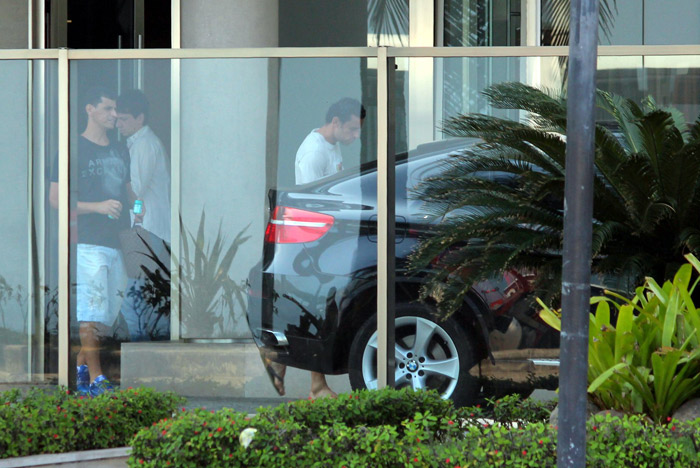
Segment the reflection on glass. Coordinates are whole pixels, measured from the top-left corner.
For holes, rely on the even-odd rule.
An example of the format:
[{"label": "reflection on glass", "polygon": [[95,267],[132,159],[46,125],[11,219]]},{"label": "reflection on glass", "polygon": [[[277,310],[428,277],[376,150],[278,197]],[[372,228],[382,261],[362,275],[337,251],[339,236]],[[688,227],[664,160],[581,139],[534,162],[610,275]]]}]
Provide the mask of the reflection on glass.
[{"label": "reflection on glass", "polygon": [[366,0],[346,2],[320,2],[316,0],[279,0],[278,16],[279,23],[278,46],[283,47],[332,47],[399,46],[408,46],[409,2],[405,0]]},{"label": "reflection on glass", "polygon": [[[569,33],[570,0],[446,0],[444,8],[444,46],[516,46],[527,45],[564,46],[568,45]],[[599,11],[599,36],[602,44],[641,44],[642,8],[631,2],[615,2],[615,0],[601,0]],[[540,13],[539,22],[535,16]]]},{"label": "reflection on glass", "polygon": [[[74,287],[71,338],[75,355],[75,383],[77,391],[94,396],[111,390],[123,380],[120,361],[127,354],[120,350],[122,342],[169,338],[170,290],[169,284],[170,198],[170,173],[167,149],[163,141],[169,141],[169,92],[160,87],[169,80],[169,61],[151,61],[141,63],[131,61],[76,61],[71,64],[72,81],[75,87],[71,118],[71,172],[70,177],[71,215],[77,227],[71,233],[71,276]],[[58,191],[58,160],[55,158],[51,177],[50,198],[52,206],[57,207]]]},{"label": "reflection on glass", "polygon": [[[397,245],[397,283],[403,282],[398,265],[410,258],[410,268],[424,273],[419,283],[427,301],[413,306],[406,322],[419,322],[425,331],[422,340],[427,343],[439,336],[444,344],[440,358],[443,380],[415,380],[408,354],[417,355],[412,335],[417,326],[411,325],[404,341],[397,327],[397,381],[412,386],[430,385],[458,401],[473,399],[480,391],[486,396],[556,387],[559,335],[538,318],[534,296],[554,297],[559,293],[560,243],[562,219],[565,147],[565,62],[557,58],[436,58],[443,73],[436,104],[443,141],[422,144],[408,153],[408,163],[397,163],[397,233],[408,233]],[[666,106],[678,109],[673,115],[681,129],[683,121],[694,121],[699,110],[695,100],[697,57],[600,57],[597,78],[599,88],[636,102],[644,109]],[[605,161],[630,160],[626,131],[636,126],[615,121],[626,112],[599,111],[598,118],[623,145],[602,149],[608,152]],[[596,281],[614,289],[628,288],[632,283],[630,274],[621,276],[599,265]],[[417,317],[435,312],[437,303],[453,314],[444,322]],[[615,211],[616,197],[605,202],[602,194],[595,205]],[[619,171],[612,171],[599,186],[624,186],[624,181],[609,182]],[[407,134],[425,129],[416,128],[409,108]],[[596,211],[602,221],[613,215]],[[420,74],[409,67],[409,80]],[[632,236],[623,245],[634,245]],[[413,242],[407,253],[403,245]],[[397,301],[397,314],[403,307]],[[414,238],[409,233],[424,233]],[[405,215],[407,227],[401,227]]]},{"label": "reflection on glass", "polygon": [[514,46],[523,45],[523,27],[521,23],[521,1],[507,0],[445,0],[445,17],[444,42],[445,46]]},{"label": "reflection on glass", "polygon": [[260,349],[266,371],[276,391],[280,394],[319,397],[349,390],[350,384],[344,374],[362,364],[350,350],[362,327],[373,323],[376,309],[376,174],[376,107],[372,83],[376,78],[376,70],[368,69],[364,59],[282,59],[281,64],[277,154],[272,157],[278,173],[269,181],[266,227],[260,226],[253,239],[261,244],[262,257],[250,270],[248,281],[248,321],[253,337]]},{"label": "reflection on glass", "polygon": [[[498,187],[509,187],[509,181],[482,161],[476,149],[481,137],[516,141],[518,122],[525,128],[535,116],[511,103],[530,100],[516,84],[526,83],[561,95],[563,73],[559,58],[506,58],[454,58],[436,59],[436,70],[442,70],[441,81],[436,82],[443,92],[422,91],[436,96],[435,109],[439,110],[434,121],[439,141],[427,142],[410,149],[405,159],[399,159],[396,170],[397,258],[397,288],[407,296],[397,301],[396,380],[400,386],[433,388],[459,404],[473,404],[479,396],[494,397],[511,393],[529,394],[536,388],[556,388],[557,379],[558,334],[539,321],[533,299],[535,275],[528,269],[511,268],[486,272],[477,269],[490,259],[488,245],[478,242],[483,235],[470,240],[470,219],[488,218],[490,199],[495,205],[500,199]],[[426,131],[413,125],[414,120],[409,108],[407,134]],[[409,81],[421,72],[409,66]],[[492,255],[509,257],[509,252],[496,249]],[[498,152],[501,145],[482,152]],[[467,190],[468,180],[478,181]],[[461,262],[475,261],[464,269]]]},{"label": "reflection on glass", "polygon": [[[439,96],[436,108],[442,110],[441,114],[436,116],[435,126],[440,129],[442,121],[458,114],[471,113],[479,113],[510,118],[515,121],[522,117],[518,111],[499,109],[491,106],[484,90],[492,84],[502,82],[523,82],[535,87],[554,91],[561,90],[566,68],[566,59],[557,57],[536,57],[528,58],[506,57],[460,58],[435,59],[442,70],[441,94]],[[409,133],[418,130],[410,128]]]},{"label": "reflection on glass", "polygon": [[[168,168],[168,155],[162,142],[149,126],[150,108],[149,102],[143,91],[130,90],[122,93],[117,100],[117,127],[121,136],[125,138],[130,158],[130,177],[135,199],[133,207],[134,225],[131,231],[121,236],[123,253],[129,278],[121,310],[127,325],[131,341],[140,341],[169,338],[169,300],[162,300],[169,297],[169,286],[171,209],[170,202],[170,174]],[[155,284],[159,284],[158,294],[152,294]]]},{"label": "reflection on glass", "polygon": [[[56,94],[55,89],[56,63],[52,61],[40,61],[9,60],[0,62],[0,80],[3,84],[0,95],[4,108],[4,119],[0,129],[0,180],[5,202],[0,209],[0,214],[3,218],[0,273],[0,383],[28,382],[39,383],[55,382],[57,371],[57,293],[55,271],[56,236],[55,220],[47,209],[48,172],[52,153],[56,151]],[[28,107],[30,93],[34,107]]]},{"label": "reflection on glass", "polygon": [[[682,112],[688,122],[694,122],[700,113],[700,105],[696,100],[700,87],[700,59],[696,56],[653,56],[643,57],[600,57],[598,61],[598,69],[596,77],[596,84],[599,89],[621,95],[638,103],[650,95],[659,106],[672,107]],[[598,112],[597,118],[610,120],[608,116]]]},{"label": "reflection on glass", "polygon": [[367,6],[368,14],[367,27],[368,33],[367,46],[374,47],[384,46],[403,47],[408,47],[409,9],[409,2],[404,0],[367,0]]},{"label": "reflection on glass", "polygon": [[[73,184],[78,186],[72,201],[77,220],[77,233],[74,268],[75,272],[76,318],[79,325],[79,350],[76,358],[78,391],[95,396],[114,389],[102,368],[102,342],[111,335],[120,312],[127,279],[121,251],[120,233],[130,228],[129,210],[136,198],[130,183],[130,161],[128,149],[109,137],[108,132],[116,127],[116,94],[104,87],[94,86],[82,93],[79,108],[87,115],[85,127],[80,132],[72,157],[76,172]],[[56,163],[52,178],[51,189],[51,204],[56,208],[58,199],[58,167]]]}]

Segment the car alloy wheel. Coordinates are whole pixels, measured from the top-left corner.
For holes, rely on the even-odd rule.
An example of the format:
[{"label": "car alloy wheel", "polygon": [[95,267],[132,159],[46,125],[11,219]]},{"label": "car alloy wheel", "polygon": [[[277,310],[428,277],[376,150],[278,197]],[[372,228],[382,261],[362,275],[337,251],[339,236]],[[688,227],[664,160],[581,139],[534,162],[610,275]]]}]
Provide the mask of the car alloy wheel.
[{"label": "car alloy wheel", "polygon": [[[435,389],[444,398],[450,398],[461,404],[472,397],[477,383],[468,374],[468,370],[473,364],[472,352],[469,339],[453,318],[440,322],[431,316],[432,308],[421,304],[399,304],[397,308],[397,317],[395,321],[395,384],[397,388],[410,387],[415,390],[426,389]],[[376,330],[376,319],[364,325],[356,337],[351,350],[350,376],[353,388],[377,389],[377,368],[378,334]]]}]

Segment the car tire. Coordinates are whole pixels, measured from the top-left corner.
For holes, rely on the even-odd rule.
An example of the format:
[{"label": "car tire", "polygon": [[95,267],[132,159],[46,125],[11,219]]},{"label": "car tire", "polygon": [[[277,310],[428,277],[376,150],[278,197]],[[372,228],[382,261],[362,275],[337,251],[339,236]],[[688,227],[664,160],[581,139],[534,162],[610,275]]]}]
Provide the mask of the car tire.
[{"label": "car tire", "polygon": [[[395,374],[396,388],[406,387],[435,389],[445,398],[450,398],[458,407],[473,404],[476,400],[479,388],[478,379],[470,375],[469,371],[475,362],[472,340],[468,334],[453,317],[443,320],[436,319],[434,307],[419,303],[398,303],[396,307],[395,323],[396,329],[396,369]],[[377,389],[377,332],[376,317],[373,317],[361,326],[352,343],[349,355],[349,370],[350,382],[353,389]],[[416,346],[416,330],[420,330],[422,338]]]}]

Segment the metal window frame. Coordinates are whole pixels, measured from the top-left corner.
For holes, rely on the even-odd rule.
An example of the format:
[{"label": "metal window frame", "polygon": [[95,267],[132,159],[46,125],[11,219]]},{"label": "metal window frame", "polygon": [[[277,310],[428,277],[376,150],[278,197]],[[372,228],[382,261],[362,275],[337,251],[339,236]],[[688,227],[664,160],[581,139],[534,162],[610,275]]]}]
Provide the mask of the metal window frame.
[{"label": "metal window frame", "polygon": [[[568,47],[521,46],[517,47],[471,47],[449,48],[423,47],[386,47],[312,48],[178,49],[85,50],[43,49],[0,50],[0,60],[57,60],[58,64],[59,220],[58,234],[59,250],[59,380],[60,385],[68,385],[69,355],[69,187],[69,106],[70,62],[74,60],[167,59],[178,63],[180,59],[291,58],[376,58],[378,70],[378,147],[378,195],[381,199],[378,236],[378,281],[381,286],[377,308],[378,325],[385,336],[380,340],[378,349],[380,374],[379,388],[392,383],[393,377],[393,334],[390,326],[393,308],[389,294],[393,289],[393,273],[389,253],[393,243],[393,223],[388,222],[393,215],[391,148],[393,121],[391,98],[391,78],[395,59],[407,57],[439,58],[454,57],[474,58],[483,57],[564,57],[569,55]],[[597,56],[669,56],[700,55],[700,45],[671,45],[645,46],[599,46]],[[180,93],[178,76],[173,77],[172,93],[173,101],[173,130],[179,130],[179,101]],[[173,136],[173,154],[179,168],[179,138]],[[173,182],[174,206],[179,199],[179,178],[175,177]],[[173,34],[173,45],[179,45],[179,38]],[[172,10],[174,17],[179,17],[179,11]],[[178,226],[172,233],[180,232]],[[34,161],[31,153],[29,164]]]}]

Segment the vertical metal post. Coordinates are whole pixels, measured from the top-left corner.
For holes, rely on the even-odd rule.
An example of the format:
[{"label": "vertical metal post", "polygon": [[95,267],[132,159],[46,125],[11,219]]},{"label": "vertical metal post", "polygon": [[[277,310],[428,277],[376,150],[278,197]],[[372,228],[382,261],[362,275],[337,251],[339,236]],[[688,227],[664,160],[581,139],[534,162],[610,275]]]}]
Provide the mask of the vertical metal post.
[{"label": "vertical metal post", "polygon": [[395,274],[395,167],[393,101],[393,81],[395,59],[387,57],[387,48],[381,46],[378,50],[377,65],[377,126],[377,162],[378,166],[377,179],[378,240],[377,245],[377,307],[378,359],[377,366],[378,388],[394,386],[395,364],[395,341],[394,332],[395,292],[394,280]]},{"label": "vertical metal post", "polygon": [[28,354],[31,376],[43,379],[44,374],[46,294],[42,287],[46,284],[46,214],[49,207],[47,203],[45,174],[47,149],[46,121],[47,117],[46,82],[46,65],[44,60],[37,60],[32,63],[33,72],[30,78],[31,82],[30,91],[32,98],[29,103],[32,123],[29,135],[30,142],[29,147],[31,176],[29,178],[29,238],[30,277],[28,291],[30,299],[28,313],[28,338],[31,344],[31,350]]},{"label": "vertical metal post", "polygon": [[33,84],[34,72],[33,61],[28,59],[27,64],[27,177],[27,228],[28,250],[27,254],[28,262],[27,290],[26,315],[27,363],[27,380],[32,381],[34,345],[33,335],[34,321],[34,298],[37,291],[36,283],[37,265],[34,223],[34,146],[33,142],[34,124],[34,89]]},{"label": "vertical metal post", "polygon": [[171,0],[171,49],[181,49],[181,0]]},{"label": "vertical metal post", "polygon": [[180,232],[181,176],[181,147],[180,143],[181,117],[180,85],[181,80],[179,59],[171,59],[171,159],[170,163],[171,181],[171,302],[170,324],[171,341],[178,341],[180,337],[180,319],[181,315],[179,289],[179,263],[181,239]]},{"label": "vertical metal post", "polygon": [[69,73],[68,50],[63,48],[59,51],[58,68],[58,186],[59,190],[58,213],[58,384],[68,386],[69,366],[69,350],[70,346],[69,325],[70,274],[69,263],[70,254],[69,223],[70,214],[69,197]]},{"label": "vertical metal post", "polygon": [[586,420],[589,310],[590,291],[592,232],[594,145],[595,129],[595,78],[597,51],[598,17],[598,0],[572,0],[571,7],[567,127],[567,143],[564,211],[564,242],[563,249],[561,357],[558,450],[558,467],[584,467],[586,450]]},{"label": "vertical metal post", "polygon": [[[134,48],[139,49],[144,49],[145,27],[145,0],[134,0],[134,9],[133,13],[134,25],[134,36],[133,38]],[[144,78],[143,63],[143,59],[137,59],[135,62],[134,81],[131,87],[144,91],[143,84]]]},{"label": "vertical metal post", "polygon": [[[32,174],[30,180],[30,230],[29,234],[30,244],[29,256],[31,269],[28,293],[30,298],[28,314],[33,323],[28,323],[30,346],[31,350],[28,354],[31,376],[43,380],[44,376],[46,294],[41,287],[46,284],[46,213],[49,208],[45,189],[45,170],[47,146],[46,123],[47,116],[46,81],[47,69],[45,60],[36,60],[31,62],[30,71],[30,97],[29,107],[31,116],[29,153],[32,159],[30,167]],[[43,1],[31,0],[29,28],[29,48],[45,49],[45,5]]]},{"label": "vertical metal post", "polygon": [[[181,166],[180,135],[181,125],[180,104],[181,66],[180,59],[171,59],[171,184],[171,307],[170,320],[171,342],[180,340],[180,322],[179,271],[178,260],[180,253],[180,193],[181,184],[180,175]],[[180,36],[180,0],[171,0],[171,43],[172,49],[179,49],[181,45]]]},{"label": "vertical metal post", "polygon": [[[430,57],[411,57],[409,61],[410,78],[408,82],[408,122],[409,126],[407,134],[409,148],[414,148],[421,144],[431,142],[436,139],[436,119],[435,104],[433,91],[435,87],[434,59]],[[421,46],[428,47],[433,47],[435,42],[435,7],[432,1],[422,0],[409,2],[409,47],[416,47]]]}]

